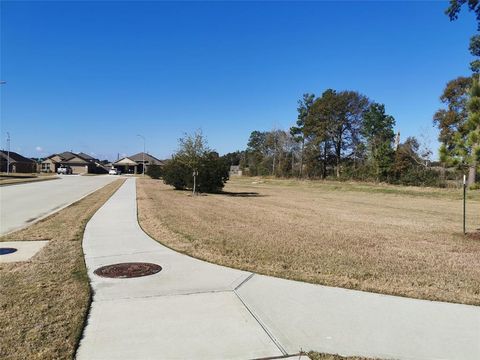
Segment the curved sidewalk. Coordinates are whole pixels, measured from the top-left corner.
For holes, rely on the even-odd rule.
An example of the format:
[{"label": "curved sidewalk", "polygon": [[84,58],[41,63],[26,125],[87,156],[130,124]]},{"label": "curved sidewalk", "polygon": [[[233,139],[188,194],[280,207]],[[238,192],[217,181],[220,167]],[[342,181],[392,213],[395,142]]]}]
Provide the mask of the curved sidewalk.
[{"label": "curved sidewalk", "polygon": [[[411,299],[315,285],[263,276],[211,264],[178,253],[163,246],[145,234],[137,224],[135,179],[129,179],[92,218],[86,228],[83,241],[86,262],[94,294],[87,325],[77,355],[78,359],[246,359],[274,357],[311,350],[349,355],[402,359],[480,359],[480,307]],[[109,279],[96,276],[92,271],[104,265],[136,261],[152,262],[162,266],[162,271],[152,276],[129,279]]]}]

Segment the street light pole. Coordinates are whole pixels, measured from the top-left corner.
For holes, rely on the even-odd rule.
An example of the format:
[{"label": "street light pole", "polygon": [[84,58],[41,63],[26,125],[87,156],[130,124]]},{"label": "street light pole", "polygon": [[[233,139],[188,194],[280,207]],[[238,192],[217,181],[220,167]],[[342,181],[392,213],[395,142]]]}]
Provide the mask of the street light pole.
[{"label": "street light pole", "polygon": [[143,161],[142,170],[142,176],[146,175],[145,174],[145,145],[146,141],[145,137],[139,134],[137,136],[143,139],[143,146],[142,163]]},{"label": "street light pole", "polygon": [[[10,135],[8,131],[7,133],[7,175],[9,174],[10,158]],[[0,80],[0,85],[5,85],[6,83],[6,81],[4,80]]]}]

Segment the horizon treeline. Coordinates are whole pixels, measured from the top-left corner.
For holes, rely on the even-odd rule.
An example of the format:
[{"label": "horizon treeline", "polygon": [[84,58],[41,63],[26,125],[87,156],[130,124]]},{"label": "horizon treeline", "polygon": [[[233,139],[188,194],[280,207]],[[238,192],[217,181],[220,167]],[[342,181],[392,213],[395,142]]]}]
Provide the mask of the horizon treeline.
[{"label": "horizon treeline", "polygon": [[461,173],[455,169],[447,169],[439,163],[429,161],[432,153],[427,144],[420,141],[415,137],[407,137],[404,141],[400,141],[400,134],[394,132],[395,120],[391,115],[387,114],[384,105],[371,100],[366,96],[356,91],[339,91],[328,89],[318,97],[307,92],[298,102],[296,123],[287,131],[276,129],[268,131],[252,131],[246,149],[224,155],[223,158],[231,165],[239,165],[245,176],[259,176],[293,177],[313,179],[327,179],[371,181],[410,185],[437,186],[446,186],[449,180],[458,181],[461,177]]}]

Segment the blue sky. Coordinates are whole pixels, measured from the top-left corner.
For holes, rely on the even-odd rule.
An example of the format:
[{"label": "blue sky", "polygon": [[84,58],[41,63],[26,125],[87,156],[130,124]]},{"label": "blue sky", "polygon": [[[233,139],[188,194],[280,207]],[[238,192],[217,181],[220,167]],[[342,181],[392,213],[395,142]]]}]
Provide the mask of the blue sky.
[{"label": "blue sky", "polygon": [[5,147],[6,131],[11,133],[11,149],[29,156],[43,156],[66,150],[81,151],[110,159],[142,151],[143,143],[135,134],[143,134],[147,140],[147,151],[161,158],[167,157],[176,149],[178,137],[201,128],[211,147],[222,153],[245,148],[251,130],[288,129],[296,121],[296,102],[305,91],[320,95],[326,88],[358,90],[373,100],[386,104],[386,111],[394,116],[402,137],[424,134],[430,140],[436,156],[437,132],[432,123],[432,115],[440,105],[438,98],[446,82],[458,76],[469,74],[468,65],[471,60],[468,50],[469,37],[476,31],[475,18],[464,9],[458,21],[450,22],[444,12],[448,2],[176,2],[1,2],[1,78],[8,83],[1,87],[1,145]]}]

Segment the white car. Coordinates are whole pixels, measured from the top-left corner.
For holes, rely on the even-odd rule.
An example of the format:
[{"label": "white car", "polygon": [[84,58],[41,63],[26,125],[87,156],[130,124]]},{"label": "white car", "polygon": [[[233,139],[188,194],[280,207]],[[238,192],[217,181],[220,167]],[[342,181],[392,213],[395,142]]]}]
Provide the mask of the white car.
[{"label": "white car", "polygon": [[72,170],[70,166],[66,166],[62,165],[57,169],[57,174],[63,174],[67,175],[68,174],[72,174]]},{"label": "white car", "polygon": [[113,168],[109,170],[109,175],[119,175],[122,173],[117,169],[115,169]]}]

